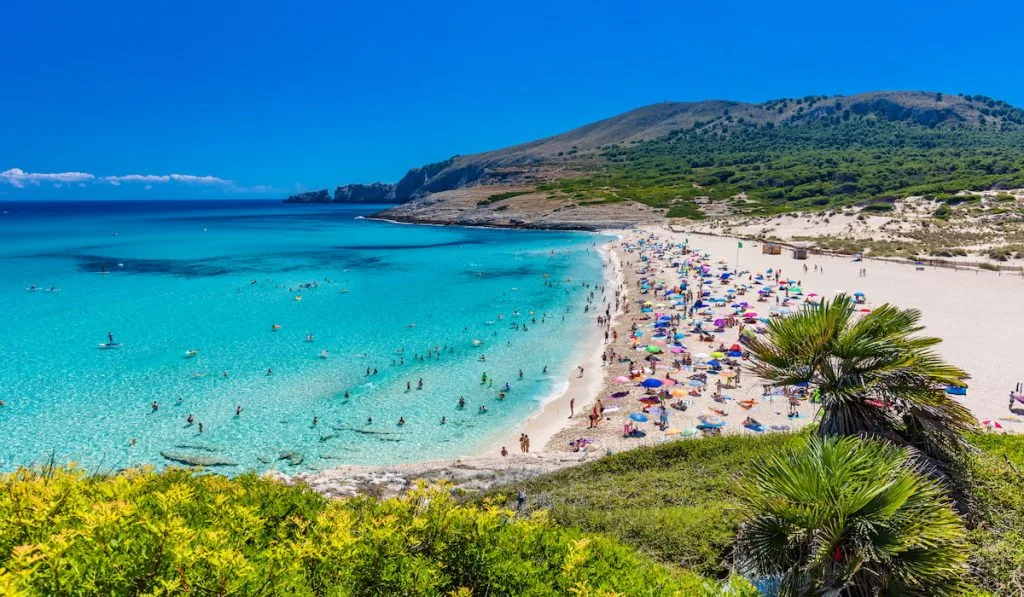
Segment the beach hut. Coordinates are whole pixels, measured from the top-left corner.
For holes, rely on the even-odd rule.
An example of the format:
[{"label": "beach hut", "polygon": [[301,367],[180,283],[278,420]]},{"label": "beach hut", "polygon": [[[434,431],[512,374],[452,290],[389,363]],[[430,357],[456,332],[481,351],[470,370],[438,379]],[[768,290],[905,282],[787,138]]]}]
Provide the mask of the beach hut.
[{"label": "beach hut", "polygon": [[781,255],[782,248],[778,243],[767,242],[762,245],[762,253],[769,255]]},{"label": "beach hut", "polygon": [[792,251],[793,259],[806,260],[808,256],[809,245],[806,243],[797,243],[793,245]]}]

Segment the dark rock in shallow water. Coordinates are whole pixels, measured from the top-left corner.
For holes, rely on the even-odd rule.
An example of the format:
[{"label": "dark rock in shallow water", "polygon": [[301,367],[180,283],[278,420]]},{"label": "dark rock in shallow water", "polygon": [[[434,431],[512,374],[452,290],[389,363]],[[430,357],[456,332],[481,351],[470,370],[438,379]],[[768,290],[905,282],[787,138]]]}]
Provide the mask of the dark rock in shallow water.
[{"label": "dark rock in shallow water", "polygon": [[237,466],[237,463],[229,460],[223,457],[209,454],[191,454],[184,452],[160,451],[161,455],[166,459],[176,462],[193,466]]},{"label": "dark rock in shallow water", "polygon": [[301,464],[304,460],[303,456],[299,451],[290,451],[282,452],[278,458],[278,460],[286,460],[290,466],[297,466]]},{"label": "dark rock in shallow water", "polygon": [[173,447],[177,448],[189,450],[195,450],[207,452],[216,452],[220,451],[219,448],[207,445],[201,444],[192,444],[184,443],[182,444],[177,444]]}]

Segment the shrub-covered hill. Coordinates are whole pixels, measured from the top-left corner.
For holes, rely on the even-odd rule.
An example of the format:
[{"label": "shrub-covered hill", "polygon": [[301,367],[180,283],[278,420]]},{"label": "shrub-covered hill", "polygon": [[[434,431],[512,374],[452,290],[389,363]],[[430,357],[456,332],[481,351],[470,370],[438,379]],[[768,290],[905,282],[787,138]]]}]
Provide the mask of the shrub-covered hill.
[{"label": "shrub-covered hill", "polygon": [[[909,196],[1024,187],[1024,110],[985,96],[899,91],[843,96],[812,96],[751,103],[731,101],[667,102],[646,106],[546,138],[486,153],[462,156],[414,169],[389,189],[388,200],[408,204],[386,212],[402,219],[434,215],[438,221],[457,220],[468,211],[486,223],[489,213],[496,222],[521,206],[533,217],[552,210],[583,209],[603,204],[633,201],[664,209],[669,216],[697,218],[725,212],[758,215],[890,200]],[[460,202],[460,195],[445,192],[481,186],[476,202]],[[294,197],[292,201],[332,200],[325,190],[318,198]],[[711,200],[711,209],[698,209],[695,198]]]},{"label": "shrub-covered hill", "polygon": [[380,501],[370,498],[330,502],[308,490],[250,476],[229,479],[172,469],[164,472],[132,471],[109,477],[89,477],[79,471],[60,469],[34,472],[22,471],[0,479],[0,595],[541,595],[564,594],[593,595],[754,595],[752,588],[740,579],[724,586],[678,568],[661,566],[612,539],[561,527],[542,514],[518,518],[512,511],[487,504],[479,506],[457,504],[444,490],[419,490],[404,498]]}]

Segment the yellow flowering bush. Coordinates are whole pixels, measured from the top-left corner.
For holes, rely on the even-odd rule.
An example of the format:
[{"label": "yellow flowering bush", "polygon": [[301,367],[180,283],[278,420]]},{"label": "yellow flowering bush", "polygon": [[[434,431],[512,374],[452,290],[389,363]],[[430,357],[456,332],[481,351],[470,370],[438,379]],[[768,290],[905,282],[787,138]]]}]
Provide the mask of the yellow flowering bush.
[{"label": "yellow flowering bush", "polygon": [[231,479],[179,470],[132,470],[113,476],[90,476],[71,467],[42,470],[22,470],[0,478],[0,594],[7,595],[395,595],[755,595],[750,586],[738,579],[722,585],[688,572],[659,566],[609,538],[560,527],[541,512],[524,517],[488,502],[478,505],[460,505],[443,489],[418,488],[404,498],[385,500],[366,498],[329,502],[305,488],[291,487],[251,475]]}]

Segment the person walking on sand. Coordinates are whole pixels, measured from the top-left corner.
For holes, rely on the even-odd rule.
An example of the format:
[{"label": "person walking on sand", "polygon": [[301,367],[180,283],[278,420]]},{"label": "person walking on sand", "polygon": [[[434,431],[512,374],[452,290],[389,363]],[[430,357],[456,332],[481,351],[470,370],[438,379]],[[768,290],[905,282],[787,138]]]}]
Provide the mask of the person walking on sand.
[{"label": "person walking on sand", "polygon": [[578,365],[579,374],[578,375],[579,378],[582,378],[584,373],[584,368],[582,365]]},{"label": "person walking on sand", "polygon": [[508,456],[508,452],[505,446],[502,446],[501,451],[501,453],[500,451],[502,457],[506,457]]},{"label": "person walking on sand", "polygon": [[570,407],[570,414],[568,418],[570,418],[571,419],[574,415],[574,406],[575,400],[573,396],[572,398],[571,396],[569,405]]},{"label": "person walking on sand", "polygon": [[525,434],[521,434],[519,439],[519,443],[521,452],[525,453],[526,450],[525,445]]},{"label": "person walking on sand", "polygon": [[530,439],[528,435],[524,434],[524,438],[525,452],[528,453],[530,452]]}]

